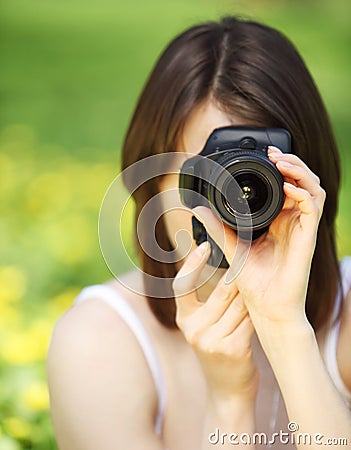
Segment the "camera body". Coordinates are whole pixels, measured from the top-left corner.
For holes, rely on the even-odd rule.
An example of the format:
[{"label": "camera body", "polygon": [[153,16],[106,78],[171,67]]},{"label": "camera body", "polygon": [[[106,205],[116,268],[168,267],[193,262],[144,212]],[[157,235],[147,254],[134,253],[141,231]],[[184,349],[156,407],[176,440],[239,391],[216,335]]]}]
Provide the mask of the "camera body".
[{"label": "camera body", "polygon": [[[180,195],[182,203],[191,209],[200,205],[210,207],[223,223],[239,232],[239,236],[245,239],[256,239],[267,230],[270,224],[279,213],[284,203],[283,178],[275,166],[269,159],[267,154],[268,146],[275,146],[285,153],[291,153],[291,136],[287,130],[280,128],[257,128],[230,126],[216,129],[212,132],[200,154],[190,158],[184,163],[180,171],[179,182]],[[197,243],[207,239],[199,237],[199,225],[193,222],[193,233]]]}]

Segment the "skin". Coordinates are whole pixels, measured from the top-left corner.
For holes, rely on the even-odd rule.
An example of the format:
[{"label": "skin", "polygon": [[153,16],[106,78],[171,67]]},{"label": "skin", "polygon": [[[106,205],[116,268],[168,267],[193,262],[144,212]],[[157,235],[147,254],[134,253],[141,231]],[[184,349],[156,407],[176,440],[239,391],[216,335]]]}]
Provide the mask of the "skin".
[{"label": "skin", "polygon": [[[252,433],[256,428],[254,409],[259,376],[264,378],[271,368],[260,364],[260,358],[253,360],[253,350],[261,357],[267,359],[279,383],[290,420],[297,422],[301,432],[319,432],[328,437],[351,437],[350,415],[326,372],[315,335],[304,313],[308,277],[318,224],[322,211],[325,195],[317,177],[295,155],[283,155],[278,149],[272,149],[269,156],[287,180],[283,188],[287,198],[283,210],[271,226],[268,233],[255,241],[246,264],[237,278],[229,284],[224,283],[225,271],[221,270],[199,290],[192,290],[202,275],[210,251],[207,245],[196,248],[185,259],[174,282],[179,330],[167,330],[159,324],[148,308],[145,299],[116,283],[112,283],[129,302],[141,318],[155,345],[167,380],[167,408],[164,427],[164,443],[172,450],[206,449],[213,448],[206,437],[218,427],[224,432]],[[149,370],[135,337],[113,309],[97,298],[71,307],[56,324],[49,351],[47,364],[53,422],[60,450],[119,449],[160,449],[165,448],[154,432],[154,419],[157,407],[157,396]],[[240,124],[240,118],[228,117],[211,102],[205,102],[193,111],[186,124],[178,150],[198,154],[212,130],[221,126]],[[337,355],[341,375],[346,385],[351,389],[351,372],[348,346],[351,338],[351,306],[343,311]],[[197,208],[195,212],[219,245],[223,228],[217,218],[207,208]],[[179,229],[190,228],[190,214],[166,213],[168,233],[171,239]],[[222,248],[228,260],[232,261],[237,235],[225,227],[226,245]],[[179,181],[176,175],[164,176],[161,189],[174,189]],[[133,272],[124,276],[125,284],[141,282]],[[269,432],[268,425],[263,423],[261,430]],[[265,416],[270,416],[271,410],[268,404]],[[346,304],[351,305],[351,296],[349,292]],[[282,415],[282,426],[288,423]],[[233,448],[227,443],[220,448]],[[323,329],[318,338],[323,341]]]}]

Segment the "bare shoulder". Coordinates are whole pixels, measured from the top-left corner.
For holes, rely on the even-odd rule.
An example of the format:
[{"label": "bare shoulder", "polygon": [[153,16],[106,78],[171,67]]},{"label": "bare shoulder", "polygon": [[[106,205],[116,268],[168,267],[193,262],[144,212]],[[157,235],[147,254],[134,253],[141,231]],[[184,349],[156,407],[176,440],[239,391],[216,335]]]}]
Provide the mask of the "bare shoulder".
[{"label": "bare shoulder", "polygon": [[152,378],[141,349],[133,333],[113,309],[97,298],[73,306],[58,320],[53,331],[47,358],[47,374],[49,386],[52,418],[56,436],[60,450],[83,449],[87,450],[99,448],[109,449],[124,448],[140,448],[140,441],[151,444],[145,448],[159,448],[158,439],[154,432],[154,419],[157,409],[157,396]]},{"label": "bare shoulder", "polygon": [[[67,345],[73,350],[76,346],[82,345],[89,349],[89,355],[96,349],[101,353],[101,349],[100,345],[104,342],[106,350],[117,352],[120,357],[125,352],[129,354],[133,350],[137,360],[141,353],[138,344],[132,332],[119,315],[114,309],[99,298],[92,297],[87,301],[72,305],[55,324],[50,347],[49,358],[54,348],[63,347]],[[127,289],[117,283],[109,283],[130,303],[131,299]],[[125,274],[126,279],[133,280],[133,274]]]},{"label": "bare shoulder", "polygon": [[[56,323],[52,335],[49,352],[49,361],[54,352],[67,347],[72,352],[83,347],[87,350],[83,353],[91,355],[96,351],[101,356],[104,351],[117,353],[121,357],[128,348],[128,353],[134,349],[136,358],[138,354],[138,345],[131,331],[115,311],[109,305],[97,298],[92,298],[87,301],[74,305],[68,310],[64,314]],[[104,344],[104,349],[101,348],[101,344]]]},{"label": "bare shoulder", "polygon": [[351,393],[351,362],[350,353],[351,331],[351,289],[350,289],[345,300],[343,309],[342,314],[338,347],[337,356],[340,373],[344,382],[346,386]]}]

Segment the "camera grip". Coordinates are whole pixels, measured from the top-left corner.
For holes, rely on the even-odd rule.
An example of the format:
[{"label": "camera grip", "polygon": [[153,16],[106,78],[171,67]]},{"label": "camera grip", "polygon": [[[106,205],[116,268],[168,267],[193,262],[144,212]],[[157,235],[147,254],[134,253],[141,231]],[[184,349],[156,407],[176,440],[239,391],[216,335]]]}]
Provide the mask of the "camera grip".
[{"label": "camera grip", "polygon": [[192,216],[192,227],[193,237],[197,245],[199,245],[203,242],[208,241],[211,247],[211,253],[207,263],[208,264],[214,267],[221,268],[228,268],[229,266],[227,261],[222,251],[217,244],[211,237],[207,232],[205,228],[201,222],[194,216]]}]

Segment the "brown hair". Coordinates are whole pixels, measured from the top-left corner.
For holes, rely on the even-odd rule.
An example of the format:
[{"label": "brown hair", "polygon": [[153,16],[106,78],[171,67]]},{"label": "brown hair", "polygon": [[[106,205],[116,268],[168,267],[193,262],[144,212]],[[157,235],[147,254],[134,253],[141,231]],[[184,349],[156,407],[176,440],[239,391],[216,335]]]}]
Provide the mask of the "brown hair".
[{"label": "brown hair", "polygon": [[[137,161],[154,154],[175,150],[186,119],[197,104],[210,97],[229,115],[235,115],[256,125],[287,128],[292,136],[292,151],[297,155],[319,176],[327,197],[319,228],[317,242],[310,277],[306,308],[307,317],[315,329],[320,328],[331,316],[340,279],[336,250],[334,225],[337,207],[340,173],[339,155],[326,110],[316,87],[304,63],[292,44],[280,32],[259,23],[227,17],[218,22],[209,22],[192,27],[175,38],[164,51],[155,66],[144,88],[137,105],[126,136],[123,149],[123,169]],[[170,328],[175,328],[175,302],[168,291],[163,300],[148,297],[149,306],[160,322]],[[149,257],[137,243],[143,272],[159,277],[173,278],[176,273],[175,264],[163,263]],[[147,201],[159,192],[159,180],[155,178],[141,186],[134,194],[136,206],[136,219]],[[160,246],[165,250],[173,250],[162,217],[156,225],[156,235]],[[145,284],[146,292],[151,292]]]}]

